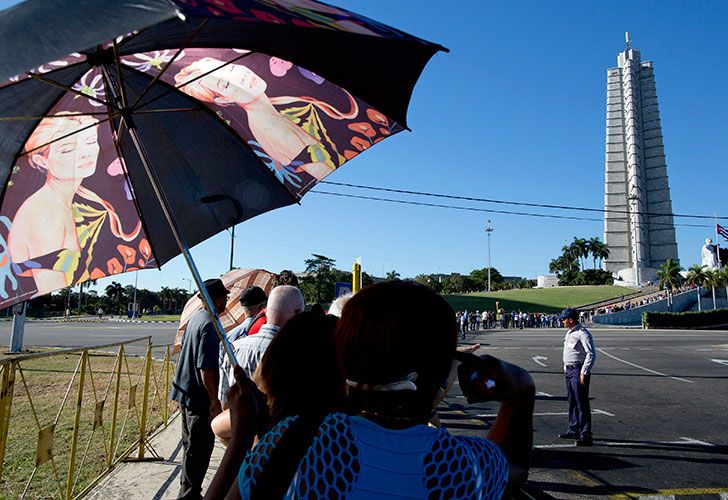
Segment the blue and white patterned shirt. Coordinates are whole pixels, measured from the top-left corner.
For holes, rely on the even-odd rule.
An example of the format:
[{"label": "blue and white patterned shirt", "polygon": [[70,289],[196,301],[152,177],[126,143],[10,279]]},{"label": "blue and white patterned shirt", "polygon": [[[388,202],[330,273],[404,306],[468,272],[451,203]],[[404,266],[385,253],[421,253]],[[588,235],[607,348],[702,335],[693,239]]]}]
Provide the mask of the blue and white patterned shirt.
[{"label": "blue and white patterned shirt", "polygon": [[[334,413],[324,419],[315,438],[302,459],[284,498],[310,498],[312,493],[317,498],[337,499],[406,498],[439,498],[501,499],[508,479],[508,462],[499,447],[484,438],[469,436],[453,436],[447,430],[420,425],[400,430],[387,429],[363,417]],[[238,483],[242,500],[250,497],[250,489],[260,475],[276,443],[296,417],[291,417],[278,423],[246,457],[238,475]]]}]

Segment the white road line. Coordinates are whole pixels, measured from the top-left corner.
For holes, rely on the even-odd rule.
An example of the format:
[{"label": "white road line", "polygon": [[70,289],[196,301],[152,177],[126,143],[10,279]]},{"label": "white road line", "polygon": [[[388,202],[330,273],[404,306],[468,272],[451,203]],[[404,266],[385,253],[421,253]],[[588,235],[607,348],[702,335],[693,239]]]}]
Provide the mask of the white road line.
[{"label": "white road line", "polygon": [[543,367],[547,367],[547,365],[541,361],[544,361],[548,359],[548,358],[544,356],[533,356],[531,359],[537,364]]},{"label": "white road line", "polygon": [[540,392],[540,391],[535,394],[538,396],[553,397],[553,395],[544,392]]},{"label": "white road line", "polygon": [[[537,412],[532,414],[534,417],[539,416],[568,416],[568,412]],[[614,417],[615,415],[606,411],[598,409],[593,409],[592,411],[593,413],[607,416]],[[490,414],[479,414],[473,416],[476,418],[494,418],[498,415],[495,413]]]},{"label": "white road line", "polygon": [[728,366],[728,359],[710,359],[710,361]]},{"label": "white road line", "polygon": [[533,447],[539,449],[558,448],[565,448],[576,447],[576,444],[571,443],[573,444],[554,444],[540,445],[536,445]]},{"label": "white road line", "polygon": [[648,372],[669,378],[679,381],[689,383],[694,383],[694,381],[678,377],[671,376],[664,373],[649,369],[622,359],[607,353],[604,349],[598,348],[597,350],[603,354],[618,361],[622,362],[626,364]]},{"label": "white road line", "polygon": [[[598,446],[625,447],[639,447],[650,444],[669,445],[673,444],[686,445],[692,444],[713,447],[715,445],[690,438],[682,437],[677,441],[644,442],[622,442],[618,441],[610,442],[600,442],[594,443]],[[544,449],[553,448],[565,448],[574,447],[577,445],[573,444],[556,443],[552,444],[535,445],[534,448]]]}]

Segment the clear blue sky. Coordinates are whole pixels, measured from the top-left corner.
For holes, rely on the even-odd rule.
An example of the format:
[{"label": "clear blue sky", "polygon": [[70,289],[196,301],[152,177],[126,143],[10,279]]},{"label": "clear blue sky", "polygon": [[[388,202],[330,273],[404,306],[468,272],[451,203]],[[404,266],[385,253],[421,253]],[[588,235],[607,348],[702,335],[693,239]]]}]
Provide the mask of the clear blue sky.
[{"label": "clear blue sky", "polygon": [[[728,215],[728,154],[725,149],[728,131],[728,3],[719,1],[565,2],[520,2],[400,0],[341,1],[337,4],[450,48],[450,54],[437,54],[425,70],[415,90],[408,115],[412,133],[402,133],[358,157],[330,176],[328,180],[459,195],[602,208],[603,200],[606,72],[624,46],[624,31],[630,31],[633,47],[654,63],[674,212]],[[310,192],[299,205],[274,211],[237,226],[235,266],[301,270],[312,252],[336,259],[338,268],[349,269],[354,258],[362,256],[364,270],[378,276],[394,269],[406,278],[421,273],[467,272],[486,265],[485,225],[489,218],[493,223],[492,264],[504,274],[532,277],[547,271],[549,262],[573,236],[602,238],[602,222],[563,221],[388,204],[330,197]],[[192,250],[204,277],[215,276],[227,270],[230,237],[224,232]],[[187,287],[188,272],[179,256],[160,271],[139,272],[139,287],[154,289],[164,286]],[[676,227],[680,260],[686,267],[699,260],[699,248],[713,228]],[[115,278],[124,284],[134,284],[133,274]],[[480,208],[507,208],[502,206],[479,204]],[[111,279],[98,283],[103,288]]]}]

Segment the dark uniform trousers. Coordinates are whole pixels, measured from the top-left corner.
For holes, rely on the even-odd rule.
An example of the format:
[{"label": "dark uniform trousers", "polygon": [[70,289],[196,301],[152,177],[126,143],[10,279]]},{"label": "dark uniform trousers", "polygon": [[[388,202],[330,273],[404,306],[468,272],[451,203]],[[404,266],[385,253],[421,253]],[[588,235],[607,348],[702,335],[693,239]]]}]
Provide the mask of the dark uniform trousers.
[{"label": "dark uniform trousers", "polygon": [[568,431],[580,436],[580,438],[591,438],[592,433],[591,420],[591,412],[589,398],[589,389],[591,374],[585,375],[585,384],[580,384],[580,376],[582,365],[566,366],[565,378],[567,393],[567,398],[569,405],[569,426]]},{"label": "dark uniform trousers", "polygon": [[184,449],[184,456],[180,480],[180,489],[177,500],[199,500],[201,496],[202,483],[209,465],[211,455],[214,445],[214,435],[211,429],[209,408],[202,410],[181,406],[182,442]]}]

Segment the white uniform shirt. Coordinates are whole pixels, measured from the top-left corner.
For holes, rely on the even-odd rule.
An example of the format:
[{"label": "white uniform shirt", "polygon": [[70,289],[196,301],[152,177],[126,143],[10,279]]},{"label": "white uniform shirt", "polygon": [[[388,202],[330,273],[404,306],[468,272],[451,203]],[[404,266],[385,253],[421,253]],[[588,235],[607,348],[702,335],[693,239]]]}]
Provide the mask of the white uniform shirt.
[{"label": "white uniform shirt", "polygon": [[582,365],[581,373],[586,374],[590,373],[595,361],[595,348],[593,339],[591,334],[582,324],[578,324],[567,331],[564,339],[563,358],[564,367],[575,365]]}]

